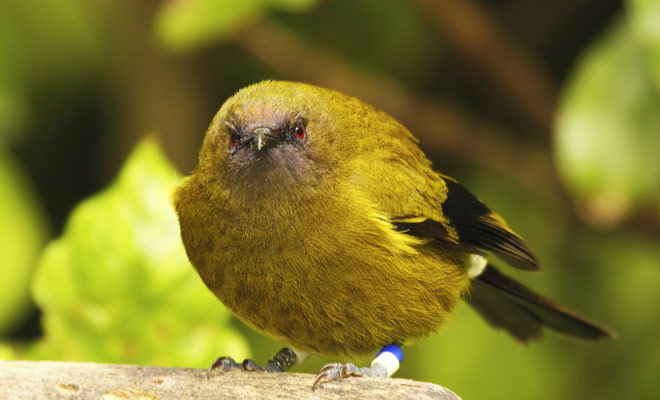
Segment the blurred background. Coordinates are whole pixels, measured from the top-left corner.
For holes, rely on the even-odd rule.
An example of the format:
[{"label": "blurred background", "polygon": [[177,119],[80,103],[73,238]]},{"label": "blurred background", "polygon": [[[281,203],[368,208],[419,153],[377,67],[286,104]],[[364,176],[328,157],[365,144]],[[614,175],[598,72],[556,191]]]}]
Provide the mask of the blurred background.
[{"label": "blurred background", "polygon": [[[1,0],[0,13],[0,358],[74,360],[207,368],[217,356],[252,357],[263,363],[281,346],[236,321],[205,288],[186,260],[168,195],[177,182],[194,168],[204,132],[222,102],[240,88],[267,78],[303,81],[349,93],[393,115],[415,133],[437,169],[458,179],[505,218],[526,239],[543,264],[540,274],[510,273],[527,285],[611,328],[620,336],[614,341],[581,344],[547,332],[544,341],[523,346],[485,324],[469,307],[461,304],[450,326],[407,349],[399,376],[443,384],[465,398],[514,399],[655,398],[660,390],[660,239],[660,0],[236,0],[31,0]],[[314,358],[296,371],[316,372],[327,360]]]}]

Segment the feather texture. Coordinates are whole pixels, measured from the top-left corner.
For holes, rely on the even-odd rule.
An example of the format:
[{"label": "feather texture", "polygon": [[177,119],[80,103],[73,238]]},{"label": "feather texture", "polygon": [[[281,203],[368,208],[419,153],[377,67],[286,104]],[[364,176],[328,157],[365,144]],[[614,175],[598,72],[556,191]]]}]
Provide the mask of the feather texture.
[{"label": "feather texture", "polygon": [[[397,217],[392,219],[398,229],[405,231],[414,236],[437,239],[442,243],[473,254],[483,254],[484,251],[493,253],[512,266],[524,270],[539,270],[539,262],[521,238],[511,230],[501,217],[491,210],[467,190],[451,178],[443,177],[447,190],[446,198],[442,204],[442,213],[445,218],[443,222],[416,217]],[[456,232],[458,239],[451,235],[452,230]]]}]

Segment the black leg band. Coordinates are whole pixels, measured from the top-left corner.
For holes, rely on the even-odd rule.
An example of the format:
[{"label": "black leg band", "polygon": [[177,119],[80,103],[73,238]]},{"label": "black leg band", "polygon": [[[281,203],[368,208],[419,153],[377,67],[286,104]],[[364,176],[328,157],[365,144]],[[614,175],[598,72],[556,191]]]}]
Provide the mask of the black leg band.
[{"label": "black leg band", "polygon": [[264,371],[273,372],[285,372],[298,362],[296,352],[287,347],[286,347],[279,350],[274,356],[266,365],[263,369]]}]

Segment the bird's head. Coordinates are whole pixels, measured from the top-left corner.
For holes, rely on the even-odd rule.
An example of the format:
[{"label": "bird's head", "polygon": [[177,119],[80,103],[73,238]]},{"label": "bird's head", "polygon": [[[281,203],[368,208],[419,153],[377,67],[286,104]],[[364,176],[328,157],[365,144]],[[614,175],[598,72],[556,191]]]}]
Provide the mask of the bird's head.
[{"label": "bird's head", "polygon": [[290,188],[296,190],[315,187],[326,181],[332,181],[332,174],[341,174],[346,164],[355,155],[369,115],[374,114],[369,107],[358,100],[334,91],[300,83],[276,81],[265,81],[244,88],[226,101],[214,118],[209,128],[201,150],[198,170],[231,191],[239,190],[251,192],[273,189],[280,191]]},{"label": "bird's head", "polygon": [[405,147],[418,152],[414,138],[394,119],[355,98],[327,89],[301,83],[280,81],[264,81],[242,89],[224,103],[214,118],[207,132],[200,154],[198,173],[210,184],[220,186],[224,193],[244,193],[248,198],[263,195],[270,196],[315,189],[324,184],[328,185],[356,178],[356,174],[369,175],[372,168],[378,168],[373,161],[383,157],[390,158],[402,153],[401,140],[405,141]]}]

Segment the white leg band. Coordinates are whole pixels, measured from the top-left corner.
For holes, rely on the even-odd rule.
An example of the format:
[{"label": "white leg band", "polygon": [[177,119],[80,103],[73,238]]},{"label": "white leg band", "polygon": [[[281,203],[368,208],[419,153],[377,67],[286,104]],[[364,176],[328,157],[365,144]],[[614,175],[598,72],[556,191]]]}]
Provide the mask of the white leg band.
[{"label": "white leg band", "polygon": [[372,362],[370,367],[374,367],[375,364],[380,364],[385,367],[388,377],[391,377],[399,368],[400,363],[396,355],[388,351],[384,351],[379,354]]}]

